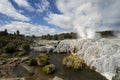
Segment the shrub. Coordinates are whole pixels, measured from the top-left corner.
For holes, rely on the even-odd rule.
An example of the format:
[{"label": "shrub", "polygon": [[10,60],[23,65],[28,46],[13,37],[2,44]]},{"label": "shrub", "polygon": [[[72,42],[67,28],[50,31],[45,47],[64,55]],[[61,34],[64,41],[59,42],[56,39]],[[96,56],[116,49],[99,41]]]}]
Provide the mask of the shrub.
[{"label": "shrub", "polygon": [[8,43],[4,48],[4,52],[7,53],[11,53],[16,51],[16,45],[12,43]]},{"label": "shrub", "polygon": [[11,55],[5,53],[1,53],[3,54],[0,54],[0,57],[3,58],[7,58]]},{"label": "shrub", "polygon": [[46,73],[49,74],[55,71],[55,65],[51,64],[45,66],[41,69]]},{"label": "shrub", "polygon": [[30,66],[36,66],[37,64],[37,60],[35,58],[31,58],[30,61]]},{"label": "shrub", "polygon": [[29,53],[25,51],[22,51],[18,53],[18,57],[24,56]]},{"label": "shrub", "polygon": [[29,77],[30,76],[33,76],[35,74],[32,72],[28,72]]},{"label": "shrub", "polygon": [[22,47],[23,50],[28,51],[29,51],[30,47],[30,45],[28,44],[23,44]]},{"label": "shrub", "polygon": [[47,64],[48,64],[49,57],[48,54],[44,53],[40,53],[40,54],[37,59],[37,63],[39,66],[43,66]]},{"label": "shrub", "polygon": [[77,56],[70,55],[70,56],[65,57],[63,60],[63,64],[67,66],[67,67],[71,67],[75,69],[82,69],[84,64],[84,61]]}]

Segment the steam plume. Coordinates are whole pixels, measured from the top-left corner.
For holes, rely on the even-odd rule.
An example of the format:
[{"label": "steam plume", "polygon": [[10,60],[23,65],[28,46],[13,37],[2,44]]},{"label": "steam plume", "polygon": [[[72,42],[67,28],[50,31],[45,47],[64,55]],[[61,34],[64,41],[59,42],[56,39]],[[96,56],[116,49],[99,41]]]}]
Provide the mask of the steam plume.
[{"label": "steam plume", "polygon": [[120,25],[120,9],[119,4],[120,6],[120,0],[57,0],[56,2],[56,6],[61,13],[62,14],[58,14],[52,13],[44,19],[48,21],[48,23],[56,25],[60,27],[68,30],[72,29],[74,31],[78,31],[76,32],[80,35],[79,36],[85,39],[88,38],[94,38],[96,34],[95,35],[96,30],[100,31],[109,30],[118,30],[118,29]]}]

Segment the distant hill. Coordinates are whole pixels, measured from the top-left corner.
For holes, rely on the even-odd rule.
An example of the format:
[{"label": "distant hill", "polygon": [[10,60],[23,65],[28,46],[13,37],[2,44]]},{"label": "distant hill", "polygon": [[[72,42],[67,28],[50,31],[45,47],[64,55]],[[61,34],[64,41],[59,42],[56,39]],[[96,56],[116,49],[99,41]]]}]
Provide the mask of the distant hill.
[{"label": "distant hill", "polygon": [[111,30],[107,31],[98,31],[95,33],[100,33],[103,38],[115,37],[115,33],[120,32],[120,31],[114,31]]}]

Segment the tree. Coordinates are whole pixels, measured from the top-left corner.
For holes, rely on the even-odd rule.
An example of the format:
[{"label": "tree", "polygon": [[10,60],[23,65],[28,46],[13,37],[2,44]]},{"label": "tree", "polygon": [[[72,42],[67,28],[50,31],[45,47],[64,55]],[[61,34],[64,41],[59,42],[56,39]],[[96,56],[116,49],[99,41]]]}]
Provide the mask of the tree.
[{"label": "tree", "polygon": [[4,32],[7,36],[8,33],[7,28],[6,30],[5,28]]},{"label": "tree", "polygon": [[49,34],[41,36],[41,39],[52,40],[57,40],[70,39],[77,39],[77,33],[76,33],[70,32],[72,33],[64,33],[52,35]]},{"label": "tree", "polygon": [[20,35],[20,33],[18,29],[16,32],[17,35]]}]

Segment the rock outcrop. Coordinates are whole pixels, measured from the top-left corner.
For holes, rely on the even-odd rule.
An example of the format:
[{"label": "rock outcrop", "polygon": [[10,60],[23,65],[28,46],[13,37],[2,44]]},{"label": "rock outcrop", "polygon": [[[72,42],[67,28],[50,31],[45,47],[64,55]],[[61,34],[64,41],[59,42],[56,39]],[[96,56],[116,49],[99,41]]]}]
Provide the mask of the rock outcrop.
[{"label": "rock outcrop", "polygon": [[35,47],[31,47],[31,49],[35,50],[33,51],[38,51],[44,53],[52,53],[54,48],[55,47],[49,45],[47,46],[43,46]]},{"label": "rock outcrop", "polygon": [[116,73],[116,69],[120,67],[120,39],[102,39],[95,41],[97,40],[87,40],[79,39],[77,40],[64,40],[60,42],[54,50],[54,52],[61,53],[65,52],[68,53],[72,53],[73,55],[77,55],[84,60],[86,64],[92,68],[93,68],[98,72],[105,76],[107,79],[112,80],[112,77],[115,76]]}]

